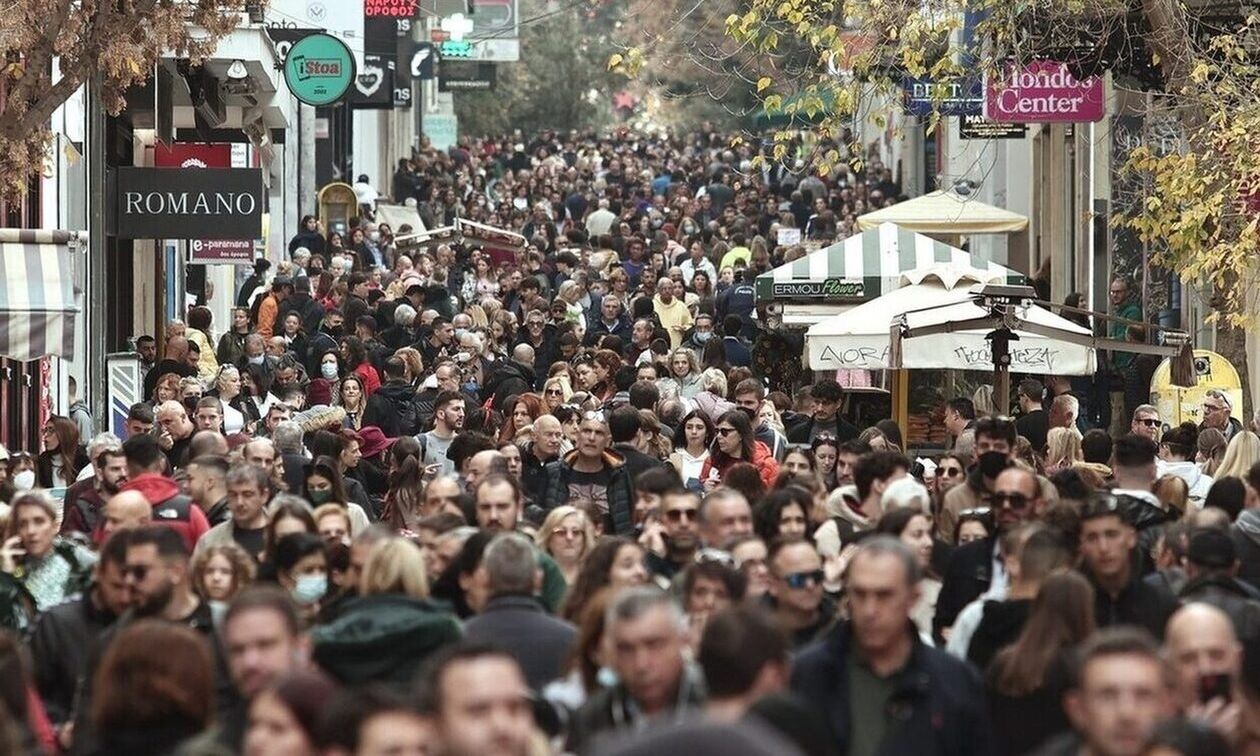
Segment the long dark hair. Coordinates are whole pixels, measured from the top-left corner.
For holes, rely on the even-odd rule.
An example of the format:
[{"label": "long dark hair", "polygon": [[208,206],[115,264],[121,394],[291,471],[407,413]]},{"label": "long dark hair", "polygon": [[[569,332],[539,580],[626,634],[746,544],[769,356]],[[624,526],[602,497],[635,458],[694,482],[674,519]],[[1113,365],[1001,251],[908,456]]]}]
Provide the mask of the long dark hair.
[{"label": "long dark hair", "polygon": [[423,470],[419,460],[420,450],[419,445],[413,437],[401,437],[390,448],[391,471],[388,478],[388,490],[385,497],[380,519],[396,529],[402,529],[406,524],[404,513],[418,514],[423,499],[422,496]]},{"label": "long dark hair", "polygon": [[1062,571],[1048,577],[1039,590],[1024,628],[1015,642],[998,653],[993,662],[990,673],[997,691],[1005,695],[1015,697],[1030,695],[1044,683],[1048,671],[1060,654],[1079,644],[1095,631],[1094,590],[1086,579],[1073,571]]},{"label": "long dark hair", "polygon": [[[741,437],[741,454],[740,461],[752,463],[756,441],[748,414],[741,409],[734,409],[724,413],[716,420],[715,427],[723,422],[730,424]],[[722,452],[715,437],[711,452],[718,462],[723,462],[734,458]]]},{"label": "long dark hair", "polygon": [[[80,470],[78,466],[80,434],[78,425],[68,417],[60,416],[52,416],[49,421],[59,442],[56,454],[60,456],[62,461],[61,477],[66,485],[70,485],[75,482]],[[54,480],[51,485],[56,486],[58,482]]]},{"label": "long dark hair", "polygon": [[336,461],[332,458],[327,456],[320,456],[305,466],[303,477],[303,498],[310,500],[308,481],[312,475],[318,475],[329,480],[332,485],[332,501],[347,505],[348,497],[343,476]]},{"label": "long dark hair", "polygon": [[673,435],[673,444],[675,449],[686,449],[687,445],[685,428],[688,422],[694,419],[702,421],[705,427],[705,438],[704,445],[709,448],[715,437],[714,425],[705,413],[700,410],[693,410],[684,417],[677,427]]},{"label": "long dark hair", "polygon": [[570,622],[577,622],[589,597],[610,584],[609,573],[621,548],[630,545],[639,546],[636,542],[628,538],[620,536],[609,536],[601,539],[586,557],[560,612],[562,618]]}]

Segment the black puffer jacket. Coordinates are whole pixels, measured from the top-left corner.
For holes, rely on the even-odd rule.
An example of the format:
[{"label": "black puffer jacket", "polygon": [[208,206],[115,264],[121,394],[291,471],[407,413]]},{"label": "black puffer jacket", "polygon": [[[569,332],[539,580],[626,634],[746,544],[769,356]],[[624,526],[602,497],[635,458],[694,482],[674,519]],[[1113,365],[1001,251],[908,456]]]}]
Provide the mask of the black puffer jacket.
[{"label": "black puffer jacket", "polygon": [[481,392],[481,401],[492,400],[492,408],[502,412],[509,398],[533,391],[535,383],[535,372],[533,368],[519,363],[513,360],[499,362],[499,368],[490,376]]}]

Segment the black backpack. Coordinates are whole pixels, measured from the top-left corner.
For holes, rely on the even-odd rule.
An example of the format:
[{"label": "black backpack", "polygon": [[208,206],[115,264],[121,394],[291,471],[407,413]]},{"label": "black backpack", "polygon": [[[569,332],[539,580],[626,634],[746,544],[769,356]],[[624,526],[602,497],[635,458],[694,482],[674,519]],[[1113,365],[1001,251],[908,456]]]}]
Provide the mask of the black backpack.
[{"label": "black backpack", "polygon": [[423,430],[423,411],[418,399],[413,395],[410,399],[403,401],[392,401],[393,406],[398,417],[399,436],[414,436]]}]

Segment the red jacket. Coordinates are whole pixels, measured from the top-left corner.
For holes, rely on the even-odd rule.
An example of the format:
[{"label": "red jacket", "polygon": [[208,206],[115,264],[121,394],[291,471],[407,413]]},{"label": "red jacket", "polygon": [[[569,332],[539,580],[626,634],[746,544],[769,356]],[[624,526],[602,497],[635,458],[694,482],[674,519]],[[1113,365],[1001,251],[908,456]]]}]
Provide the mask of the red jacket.
[{"label": "red jacket", "polygon": [[[120,491],[136,490],[143,494],[152,506],[152,522],[172,528],[182,536],[191,554],[198,539],[210,529],[207,518],[200,508],[188,496],[184,495],[174,481],[156,473],[143,473],[121,486]],[[103,539],[103,519],[95,534],[95,542],[100,543]]]},{"label": "red jacket", "polygon": [[716,468],[720,480],[725,481],[726,475],[732,465],[738,462],[747,461],[758,469],[759,474],[767,490],[772,488],[779,472],[779,464],[765,444],[760,441],[755,441],[751,460],[731,457],[718,451],[713,452],[706,460],[699,476],[702,482],[708,478],[711,470]]}]

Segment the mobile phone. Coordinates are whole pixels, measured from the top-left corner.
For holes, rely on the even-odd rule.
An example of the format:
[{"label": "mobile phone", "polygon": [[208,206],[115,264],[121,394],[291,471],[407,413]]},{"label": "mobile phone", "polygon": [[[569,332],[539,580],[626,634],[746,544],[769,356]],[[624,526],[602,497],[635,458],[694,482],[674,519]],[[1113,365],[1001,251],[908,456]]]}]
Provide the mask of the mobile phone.
[{"label": "mobile phone", "polygon": [[1228,704],[1231,700],[1231,678],[1229,674],[1222,673],[1200,676],[1199,681],[1199,702],[1205,703],[1217,698],[1221,698]]}]

